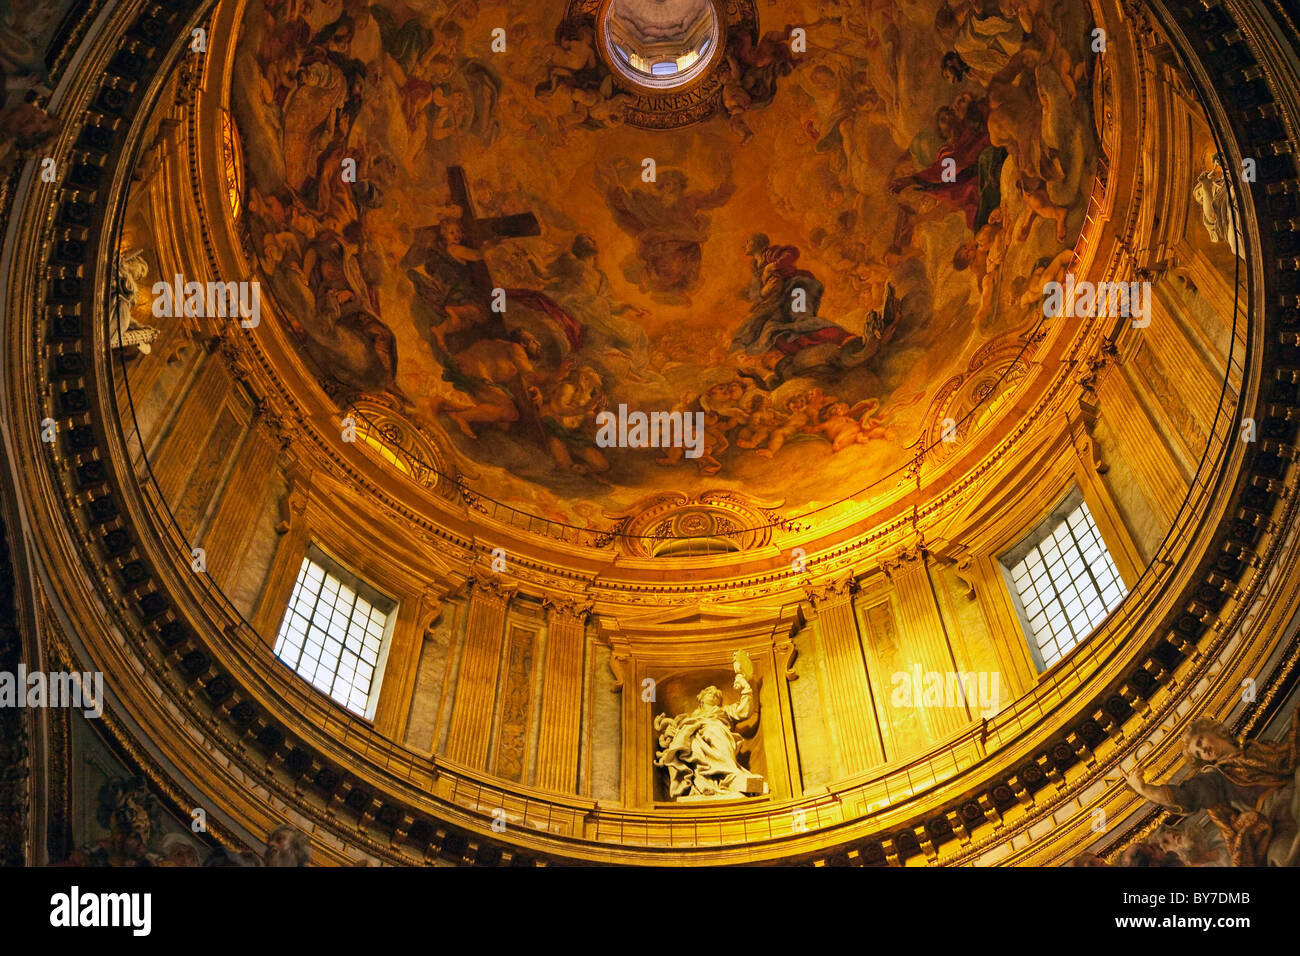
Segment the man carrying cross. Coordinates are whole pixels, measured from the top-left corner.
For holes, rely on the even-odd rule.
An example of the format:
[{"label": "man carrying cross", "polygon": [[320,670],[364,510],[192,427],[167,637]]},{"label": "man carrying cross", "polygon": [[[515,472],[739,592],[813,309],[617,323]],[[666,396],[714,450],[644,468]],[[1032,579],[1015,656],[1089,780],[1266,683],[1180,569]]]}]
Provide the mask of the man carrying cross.
[{"label": "man carrying cross", "polygon": [[423,269],[411,268],[407,271],[420,297],[432,305],[443,318],[430,329],[441,352],[455,351],[448,346],[449,335],[474,329],[474,338],[506,338],[508,331],[500,318],[499,296],[504,293],[505,301],[544,313],[559,326],[572,350],[581,347],[583,329],[562,307],[540,291],[524,289],[499,290],[490,273],[484,250],[491,245],[506,239],[539,236],[541,231],[536,215],[529,213],[482,219],[476,214],[463,167],[450,167],[448,175],[452,203],[459,216],[444,216],[435,226],[419,229],[405,261],[408,265],[421,264]]}]

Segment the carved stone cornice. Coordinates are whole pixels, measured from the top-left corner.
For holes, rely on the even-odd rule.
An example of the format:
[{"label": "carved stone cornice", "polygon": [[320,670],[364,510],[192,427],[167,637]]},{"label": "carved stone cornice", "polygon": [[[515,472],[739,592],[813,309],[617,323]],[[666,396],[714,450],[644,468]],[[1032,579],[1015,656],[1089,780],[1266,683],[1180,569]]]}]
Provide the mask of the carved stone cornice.
[{"label": "carved stone cornice", "polygon": [[717,539],[736,551],[751,551],[767,546],[776,528],[793,529],[776,510],[783,503],[779,500],[761,499],[734,490],[720,489],[691,494],[668,492],[647,496],[624,510],[609,513],[605,516],[614,521],[618,533],[616,541],[620,549],[629,555],[646,557],[657,554],[664,543],[675,541]]},{"label": "carved stone cornice", "polygon": [[223,363],[234,380],[245,384],[251,378],[252,372],[245,358],[245,350],[235,341],[227,327],[214,337],[215,341],[214,353]]},{"label": "carved stone cornice", "polygon": [[1102,340],[1095,354],[1084,362],[1082,373],[1076,381],[1078,385],[1084,389],[1084,394],[1080,399],[1080,404],[1095,407],[1097,402],[1097,389],[1106,372],[1118,361],[1119,353],[1114,340],[1108,337]]},{"label": "carved stone cornice", "polygon": [[252,408],[252,424],[280,447],[281,452],[286,451],[294,444],[299,432],[280,407],[266,396],[254,397]]}]

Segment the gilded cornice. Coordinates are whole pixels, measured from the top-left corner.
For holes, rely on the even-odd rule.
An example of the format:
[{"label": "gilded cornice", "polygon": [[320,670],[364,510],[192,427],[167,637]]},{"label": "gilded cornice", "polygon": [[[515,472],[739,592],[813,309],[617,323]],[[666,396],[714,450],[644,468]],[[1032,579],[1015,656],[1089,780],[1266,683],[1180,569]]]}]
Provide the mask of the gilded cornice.
[{"label": "gilded cornice", "polygon": [[506,606],[519,592],[518,584],[501,575],[480,572],[472,575],[468,582],[471,599],[502,607]]},{"label": "gilded cornice", "polygon": [[923,542],[919,541],[911,545],[902,548],[888,555],[881,557],[878,561],[878,565],[883,574],[892,581],[897,581],[900,577],[915,572],[925,570],[930,553]]}]

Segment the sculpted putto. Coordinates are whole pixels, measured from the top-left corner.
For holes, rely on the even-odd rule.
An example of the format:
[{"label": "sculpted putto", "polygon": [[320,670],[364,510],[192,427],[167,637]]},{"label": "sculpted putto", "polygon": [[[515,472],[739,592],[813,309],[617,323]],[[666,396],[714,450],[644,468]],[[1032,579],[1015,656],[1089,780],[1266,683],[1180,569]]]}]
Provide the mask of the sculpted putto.
[{"label": "sculpted putto", "polygon": [[668,770],[669,796],[673,801],[694,798],[740,798],[767,792],[763,779],[740,766],[738,759],[742,737],[733,729],[757,711],[751,682],[754,677],[752,663],[744,651],[737,651],[733,658],[735,674],[733,685],[742,695],[737,703],[723,706],[723,692],[715,686],[705,687],[697,696],[698,706],[690,712],[674,716],[660,715],[655,718],[654,726],[659,735],[656,765]]}]

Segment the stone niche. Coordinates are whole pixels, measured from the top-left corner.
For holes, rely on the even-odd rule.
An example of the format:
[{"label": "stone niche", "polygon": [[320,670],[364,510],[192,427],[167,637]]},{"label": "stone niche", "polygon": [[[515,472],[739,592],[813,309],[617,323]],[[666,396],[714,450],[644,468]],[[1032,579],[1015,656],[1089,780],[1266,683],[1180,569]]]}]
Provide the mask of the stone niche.
[{"label": "stone niche", "polygon": [[[804,621],[797,605],[755,608],[742,614],[697,608],[665,608],[619,619],[601,616],[598,620],[599,641],[611,648],[610,663],[621,698],[621,791],[624,805],[662,808],[709,805],[739,806],[748,801],[788,799],[802,794],[790,696],[794,634]],[[739,768],[763,782],[744,797],[695,797],[685,802],[671,798],[668,770],[656,765],[662,721],[695,712],[700,692],[711,685],[720,690],[722,708],[739,703],[742,694],[734,685],[739,651],[752,689],[752,713],[731,726],[741,738],[736,759]]]},{"label": "stone niche", "polygon": [[[734,671],[728,666],[682,671],[665,671],[649,676],[654,680],[655,700],[649,704],[652,714],[652,757],[658,749],[659,733],[653,729],[657,718],[689,713],[698,706],[697,695],[710,684],[722,691],[724,707],[739,703],[741,693],[733,687]],[[689,797],[674,801],[669,792],[669,773],[665,768],[656,767],[653,776],[653,801],[674,806],[712,800],[738,800],[761,796],[768,777],[768,758],[764,747],[763,676],[756,673],[753,683],[754,702],[758,705],[747,718],[736,723],[733,729],[742,739],[738,749],[738,762],[741,767],[760,780],[759,793],[742,798],[708,797]],[[779,720],[779,714],[773,713],[772,721]]]}]

